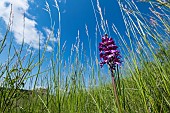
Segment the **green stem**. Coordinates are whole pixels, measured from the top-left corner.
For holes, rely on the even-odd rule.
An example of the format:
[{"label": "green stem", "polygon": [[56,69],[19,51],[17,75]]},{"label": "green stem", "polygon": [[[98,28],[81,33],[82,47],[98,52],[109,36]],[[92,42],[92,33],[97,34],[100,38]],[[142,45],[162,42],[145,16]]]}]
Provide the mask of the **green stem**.
[{"label": "green stem", "polygon": [[117,106],[119,111],[119,113],[121,113],[121,110],[118,97],[117,92],[115,80],[114,73],[112,69],[111,72],[112,83],[114,94],[116,101]]}]

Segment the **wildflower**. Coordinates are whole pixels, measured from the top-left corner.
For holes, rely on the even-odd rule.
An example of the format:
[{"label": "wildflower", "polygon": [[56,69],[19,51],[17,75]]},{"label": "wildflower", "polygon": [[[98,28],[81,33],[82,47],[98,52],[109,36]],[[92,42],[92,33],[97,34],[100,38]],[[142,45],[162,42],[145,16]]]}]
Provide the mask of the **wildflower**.
[{"label": "wildflower", "polygon": [[[115,98],[119,112],[121,112],[121,109],[119,103],[119,99],[117,93],[116,85],[115,80],[114,72],[116,65],[120,64],[121,63],[120,58],[120,52],[117,50],[118,46],[116,46],[114,40],[112,38],[108,38],[108,36],[106,33],[104,37],[102,37],[102,42],[99,43],[100,58],[101,60],[100,65],[102,68],[104,64],[108,64],[110,68],[112,80],[112,83],[114,92]],[[118,72],[117,70],[116,72]]]},{"label": "wildflower", "polygon": [[112,38],[108,38],[108,37],[107,33],[103,38],[102,36],[102,42],[99,43],[100,58],[101,60],[100,65],[102,68],[104,64],[108,64],[110,68],[111,69],[115,69],[115,65],[118,64],[122,63],[121,62],[120,60],[120,56],[119,52],[120,53],[117,49],[118,48],[115,44],[114,40]]}]

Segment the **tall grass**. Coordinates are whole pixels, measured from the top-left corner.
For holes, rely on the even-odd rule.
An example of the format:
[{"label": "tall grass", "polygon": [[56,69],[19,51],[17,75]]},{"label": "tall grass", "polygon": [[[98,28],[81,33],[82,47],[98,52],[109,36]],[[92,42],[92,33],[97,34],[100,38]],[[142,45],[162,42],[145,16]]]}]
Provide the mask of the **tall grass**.
[{"label": "tall grass", "polygon": [[[137,6],[133,1],[125,0],[124,2],[118,1],[126,29],[125,33],[126,35],[121,34],[114,24],[112,26],[112,30],[108,29],[108,24],[103,17],[101,8],[98,0],[97,1],[97,9],[101,18],[101,24],[99,23],[95,9],[95,4],[91,1],[96,19],[97,24],[96,31],[96,46],[95,57],[92,57],[91,44],[90,36],[88,34],[88,29],[86,25],[87,38],[89,42],[90,58],[86,56],[86,51],[83,50],[84,46],[80,39],[79,32],[75,42],[70,51],[71,56],[67,60],[63,59],[66,43],[62,45],[60,42],[61,36],[61,21],[59,16],[58,41],[57,48],[57,55],[53,51],[50,57],[46,57],[46,51],[49,39],[54,37],[54,28],[48,3],[46,3],[46,11],[50,14],[52,32],[51,32],[43,49],[42,50],[39,44],[39,49],[37,53],[33,54],[33,50],[29,51],[26,54],[23,49],[25,48],[23,39],[22,47],[18,48],[14,45],[10,33],[12,16],[10,19],[7,31],[0,43],[0,53],[2,53],[6,47],[8,51],[8,57],[5,62],[0,64],[0,78],[1,82],[0,103],[0,112],[5,113],[25,112],[32,113],[37,113],[41,112],[46,113],[102,113],[104,112],[109,113],[116,113],[120,112],[116,104],[114,93],[108,74],[112,74],[110,72],[106,72],[100,69],[98,65],[99,61],[97,48],[98,48],[97,41],[98,33],[99,37],[104,33],[114,32],[117,36],[119,40],[120,49],[123,56],[123,63],[116,75],[117,94],[119,99],[119,107],[121,108],[121,112],[134,113],[134,112],[141,113],[148,113],[152,112],[161,113],[168,113],[170,109],[170,53],[169,37],[170,33],[169,4],[168,2],[165,4],[158,0],[157,2],[147,2],[150,6],[151,15],[144,14],[139,10]],[[60,10],[57,1],[55,0],[55,5],[59,15],[60,15]],[[7,36],[11,39],[9,45],[5,46],[7,42]],[[23,90],[29,84],[29,90]],[[43,86],[40,88],[36,88],[37,85]],[[107,77],[109,78],[107,80],[103,79]],[[124,37],[128,39],[126,41]]]}]

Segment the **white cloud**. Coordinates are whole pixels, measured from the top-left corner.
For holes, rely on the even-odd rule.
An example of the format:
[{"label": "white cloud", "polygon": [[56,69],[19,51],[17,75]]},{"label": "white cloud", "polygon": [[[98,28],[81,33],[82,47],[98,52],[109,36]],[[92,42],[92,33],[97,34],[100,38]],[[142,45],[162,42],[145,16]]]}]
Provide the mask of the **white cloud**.
[{"label": "white cloud", "polygon": [[[24,13],[28,13],[29,6],[28,1],[32,1],[33,3],[33,0],[1,0],[0,3],[0,18],[2,18],[7,26],[9,21],[10,15],[10,13],[11,9],[10,4],[12,4],[12,11],[13,19],[12,32],[14,33],[14,37],[15,37],[17,43],[21,44],[24,37],[24,42],[30,45],[35,48],[39,48],[39,43],[41,44],[42,46],[44,39],[42,33],[36,29],[37,22],[35,20],[27,18],[28,17],[22,18],[24,17],[23,15]],[[24,36],[23,35],[23,29],[24,31]],[[23,27],[24,25],[25,23],[25,28]],[[40,42],[39,42],[39,38],[40,38]]]},{"label": "white cloud", "polygon": [[53,31],[45,27],[43,29],[45,32],[48,39],[49,35],[50,37],[49,41],[56,42],[57,42],[57,38],[55,37],[54,36]]},{"label": "white cloud", "polygon": [[53,50],[51,46],[47,46],[47,51],[52,52],[52,50]]},{"label": "white cloud", "polygon": [[45,32],[47,36],[51,34],[53,32],[51,30],[45,27],[43,29]]}]

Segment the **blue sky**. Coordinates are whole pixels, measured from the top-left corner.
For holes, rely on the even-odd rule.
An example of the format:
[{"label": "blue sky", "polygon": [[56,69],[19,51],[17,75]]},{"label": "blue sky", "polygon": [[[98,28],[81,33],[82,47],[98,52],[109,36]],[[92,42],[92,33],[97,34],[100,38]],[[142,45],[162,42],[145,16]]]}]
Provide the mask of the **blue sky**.
[{"label": "blue sky", "polygon": [[[13,35],[15,43],[19,45],[22,43],[23,36],[25,41],[25,44],[29,45],[34,48],[37,49],[39,45],[39,36],[42,47],[45,42],[51,30],[51,24],[48,12],[44,10],[47,2],[50,8],[52,17],[52,24],[56,23],[55,24],[54,31],[54,37],[49,41],[57,43],[57,31],[59,26],[58,21],[58,14],[57,9],[53,6],[55,6],[55,0],[17,0],[17,2],[14,0],[1,0],[0,5],[0,26],[1,24],[0,33],[0,37],[3,38],[7,26],[9,22],[9,17],[11,8],[9,4],[12,4],[12,9],[13,23],[11,31],[12,36]],[[59,5],[61,16],[61,46],[67,40],[67,48],[70,49],[72,44],[74,44],[79,30],[80,41],[84,43],[85,48],[89,49],[88,42],[88,38],[86,32],[85,25],[87,25],[89,35],[92,45],[91,45],[93,52],[95,49],[94,44],[95,40],[96,22],[96,18],[98,19],[99,25],[101,20],[100,16],[98,12],[96,0],[92,0],[94,4],[94,9],[93,11],[91,0],[56,0]],[[121,14],[120,9],[117,3],[117,0],[109,0],[105,1],[103,0],[99,0],[104,20],[107,20],[109,26],[110,36],[113,37],[116,42],[119,42],[112,30],[112,24],[115,24],[121,34],[125,36],[125,29]],[[148,6],[145,4],[137,2],[138,8],[143,12],[148,12]],[[47,48],[48,51],[52,51],[53,49],[50,43]],[[99,42],[101,38],[100,34],[98,31],[97,42]],[[101,35],[105,34],[103,33],[100,26]],[[96,15],[95,19],[94,10],[95,10]],[[25,18],[22,17],[25,13]],[[23,29],[24,30],[24,37],[23,35]]]},{"label": "blue sky", "polygon": [[[39,42],[43,45],[45,41],[47,36],[51,29],[51,25],[49,15],[44,9],[45,9],[46,2],[42,0],[18,0],[17,2],[13,0],[1,0],[0,5],[1,6],[0,21],[1,26],[2,26],[0,30],[1,38],[4,34],[6,29],[4,29],[7,25],[9,21],[9,17],[10,11],[11,9],[10,4],[12,4],[13,20],[12,33],[14,37],[17,44],[21,44],[22,43],[23,33],[23,29],[24,31],[24,39],[26,44],[31,46],[36,49],[38,48],[39,40],[39,36],[41,41]],[[66,40],[67,42],[67,47],[70,48],[71,46],[75,41],[78,34],[78,29],[80,33],[80,40],[85,44],[83,45],[88,45],[87,35],[86,34],[85,25],[87,25],[88,29],[89,36],[92,43],[95,41],[96,22],[92,6],[90,0],[82,0],[76,1],[72,0],[58,0],[59,8],[60,6],[61,20],[61,44],[63,44]],[[123,25],[119,8],[116,1],[108,0],[107,2],[101,1],[100,4],[102,8],[105,12],[104,18],[108,20],[108,24],[110,24],[115,23],[117,27],[121,29],[121,32],[123,29],[122,25]],[[48,3],[50,7],[53,23],[55,22],[55,26],[54,31],[55,32],[53,41],[57,42],[58,17],[57,9],[54,6],[55,4],[53,0],[47,0]],[[93,1],[94,3],[95,9],[97,13],[96,1]],[[49,44],[48,49],[50,52],[52,49],[50,45]],[[98,21],[100,21],[100,18],[98,14],[97,15]],[[25,19],[23,19],[23,16],[25,12]],[[100,36],[99,35],[98,40],[99,41],[100,40]],[[25,28],[23,28],[23,27],[25,23]],[[110,25],[110,29],[111,31],[111,27]]]},{"label": "blue sky", "polygon": [[[57,44],[57,36],[58,38],[57,32],[59,27],[59,23],[58,21],[59,17],[57,9],[55,6],[55,0],[15,0],[0,0],[0,39],[2,39],[5,33],[7,26],[9,22],[10,12],[11,9],[10,4],[12,4],[12,14],[13,22],[11,31],[10,36],[12,36],[16,45],[17,46],[21,45],[24,36],[25,47],[24,51],[29,51],[28,45],[36,50],[34,51],[38,51],[39,45],[39,39],[40,37],[40,42],[42,49],[51,31],[51,24],[50,17],[49,13],[45,10],[48,2],[50,10],[52,22],[52,26],[55,22],[54,31],[54,37],[51,38],[47,48],[48,53],[46,53],[47,57],[51,51],[57,52],[56,48],[52,48],[52,43]],[[56,0],[59,6],[61,15],[61,44],[62,46],[66,40],[66,51],[64,57],[66,60],[70,56],[70,52],[72,45],[76,42],[76,38],[79,31],[80,42],[83,43],[84,49],[86,52],[87,56],[90,56],[89,45],[88,37],[86,33],[86,27],[87,25],[89,38],[91,42],[90,48],[92,49],[92,54],[94,58],[94,52],[96,49],[95,43],[96,41],[96,34],[95,36],[96,28],[96,18],[100,25],[101,20],[99,12],[97,6],[96,0],[93,0],[94,11],[92,5],[91,0]],[[109,29],[109,34],[115,41],[118,46],[120,39],[118,39],[112,30],[113,22],[118,29],[122,36],[125,36],[125,29],[124,25],[119,6],[118,5],[117,0],[99,0],[102,13],[104,20],[107,20]],[[145,10],[149,6],[143,6],[143,3],[138,3],[139,9],[142,9],[143,12],[148,12]],[[100,33],[97,31],[97,44],[101,39]],[[1,56],[1,58],[4,61],[7,55],[5,51]],[[104,35],[104,33],[100,27],[101,35]],[[94,10],[96,14],[95,18]],[[23,17],[25,13],[25,18]]]}]

